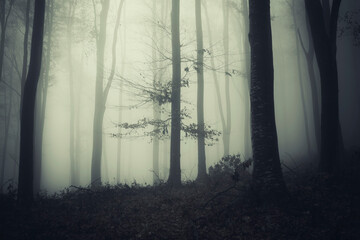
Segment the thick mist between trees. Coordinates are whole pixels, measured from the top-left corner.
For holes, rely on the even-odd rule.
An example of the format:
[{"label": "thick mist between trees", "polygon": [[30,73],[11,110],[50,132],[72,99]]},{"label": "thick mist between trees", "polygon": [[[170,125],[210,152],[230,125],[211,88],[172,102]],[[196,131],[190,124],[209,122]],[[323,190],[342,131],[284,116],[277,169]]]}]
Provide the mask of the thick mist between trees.
[{"label": "thick mist between trees", "polygon": [[[99,179],[92,173],[93,159],[96,154],[100,167],[101,183],[128,183],[154,184],[168,179],[170,166],[171,83],[173,78],[171,11],[171,0],[155,0],[109,1],[108,11],[99,1],[77,0],[58,1],[47,0],[46,4],[41,72],[37,90],[35,117],[34,174],[34,191],[45,190],[51,192],[60,190],[71,185],[86,186]],[[199,69],[198,58],[199,50],[203,58],[204,97],[203,101],[206,169],[216,163],[225,155],[240,154],[244,160],[252,157],[250,125],[250,49],[248,35],[248,15],[245,10],[248,6],[241,1],[205,0],[201,4],[203,48],[198,48],[196,31],[195,0],[181,0],[179,30],[181,57],[181,133],[180,164],[182,181],[193,180],[198,176],[198,77]],[[309,59],[311,40],[303,1],[289,0],[272,0],[271,5],[271,18],[274,64],[274,95],[275,113],[280,159],[287,166],[293,168],[310,162],[316,167],[320,152],[318,135],[321,108],[320,99],[320,76],[314,52],[311,65]],[[18,180],[20,136],[20,102],[30,51],[34,12],[33,1],[18,0],[14,1],[3,0],[1,11],[1,40],[4,46],[1,53],[0,92],[0,116],[1,182],[2,192],[10,184],[17,185]],[[339,112],[343,141],[346,150],[360,148],[360,80],[360,49],[359,44],[360,2],[355,0],[343,0],[339,12],[337,39],[337,59],[339,86]],[[94,130],[94,121],[102,122],[100,132]],[[99,61],[99,48],[103,47],[103,62]]]}]

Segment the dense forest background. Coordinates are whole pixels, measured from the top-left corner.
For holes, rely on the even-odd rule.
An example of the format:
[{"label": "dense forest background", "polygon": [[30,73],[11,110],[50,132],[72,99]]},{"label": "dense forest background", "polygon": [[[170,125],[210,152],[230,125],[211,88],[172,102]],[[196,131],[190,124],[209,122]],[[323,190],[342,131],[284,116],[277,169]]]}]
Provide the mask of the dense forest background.
[{"label": "dense forest background", "polygon": [[[86,186],[101,178],[101,183],[133,183],[150,184],[168,180],[170,165],[171,107],[171,86],[173,78],[171,11],[172,3],[166,0],[100,1],[69,0],[65,1],[46,0],[41,71],[37,89],[35,115],[34,160],[34,190],[57,191],[71,185]],[[242,160],[252,159],[249,86],[250,80],[250,48],[248,35],[249,7],[247,1],[201,1],[203,46],[199,47],[194,1],[184,0],[180,2],[179,26],[181,53],[181,144],[181,177],[183,181],[194,180],[199,175],[198,164],[199,158],[206,159],[205,170],[229,154],[240,154]],[[306,13],[304,1],[286,0],[273,0],[271,4],[272,45],[274,61],[274,102],[280,160],[291,169],[310,162],[317,170],[317,161],[320,156],[320,77]],[[34,13],[34,0],[1,0],[0,87],[1,161],[0,170],[1,190],[5,192],[9,184],[17,186],[18,180],[20,137],[20,117],[21,101],[29,64]],[[342,0],[338,16],[338,25],[336,34],[339,93],[339,112],[343,141],[347,155],[358,151],[360,144],[359,68],[360,60],[359,34],[360,2],[355,0]],[[199,100],[199,51],[203,58],[203,116],[198,114]],[[204,122],[203,139],[199,138],[199,121],[202,117]],[[200,140],[204,149],[203,157],[197,155]],[[100,173],[93,173],[94,164],[98,166]]]}]

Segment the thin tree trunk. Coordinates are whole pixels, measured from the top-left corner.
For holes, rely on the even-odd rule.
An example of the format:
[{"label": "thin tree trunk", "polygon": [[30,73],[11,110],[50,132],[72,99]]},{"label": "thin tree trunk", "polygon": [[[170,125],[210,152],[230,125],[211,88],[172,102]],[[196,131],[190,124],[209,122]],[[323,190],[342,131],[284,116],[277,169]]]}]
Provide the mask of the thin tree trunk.
[{"label": "thin tree trunk", "polygon": [[[223,108],[221,98],[220,89],[217,74],[215,70],[216,69],[215,64],[214,58],[213,54],[211,54],[210,60],[212,69],[213,69],[212,74],[213,72],[213,77],[215,85],[215,91],[217,98],[217,103],[220,115],[221,122],[222,126],[223,134],[226,130],[226,126]],[[205,11],[206,20],[207,24],[207,28],[209,37],[209,49],[211,53],[213,53],[213,47],[212,34],[208,12],[206,5],[206,2],[203,2]],[[223,140],[223,145],[225,145],[224,142],[224,137]]]},{"label": "thin tree trunk", "polygon": [[254,165],[252,183],[253,188],[256,194],[264,201],[275,201],[288,195],[282,174],[278,149],[278,143],[275,119],[274,98],[274,75],[273,64],[272,41],[270,13],[270,0],[259,1],[257,0],[250,0],[249,5],[250,31],[249,37],[251,48],[251,114],[252,136],[252,142],[254,158]]},{"label": "thin tree trunk", "polygon": [[3,66],[5,51],[5,40],[7,27],[8,21],[9,16],[11,12],[13,6],[14,0],[11,0],[9,4],[9,8],[7,13],[6,10],[6,0],[2,0],[0,3],[0,25],[1,29],[0,42],[0,83],[4,80],[2,74],[3,70]]},{"label": "thin tree trunk", "polygon": [[229,64],[229,11],[228,0],[223,0],[223,17],[224,21],[223,34],[224,56],[225,66],[225,87],[226,109],[226,127],[223,133],[224,152],[224,156],[230,155],[229,154],[230,150],[230,144],[231,122],[231,110],[230,95]]},{"label": "thin tree trunk", "polygon": [[202,26],[201,5],[201,0],[195,0],[195,10],[196,24],[197,46],[197,61],[196,65],[197,69],[197,80],[198,84],[197,93],[197,114],[198,148],[198,174],[197,179],[201,180],[206,177],[206,161],[205,150],[204,127],[204,78],[203,65],[204,65],[203,61],[204,57],[203,36]]},{"label": "thin tree trunk", "polygon": [[[157,64],[157,57],[156,42],[158,41],[156,27],[155,23],[158,21],[156,21],[157,11],[157,6],[156,1],[153,1],[152,12],[153,10],[153,19],[154,23],[153,25],[152,40],[153,44],[152,49],[152,58],[153,86],[155,87],[157,83],[160,73],[159,75],[159,70]],[[153,169],[153,183],[154,185],[158,184],[160,180],[159,171],[159,138],[157,134],[160,130],[157,126],[154,126],[154,132],[156,133],[153,137],[153,147],[152,151]],[[155,100],[153,102],[153,118],[158,122],[161,118],[160,107],[159,103]]]},{"label": "thin tree trunk", "polygon": [[172,66],[173,70],[172,77],[172,84],[171,107],[171,131],[170,154],[170,171],[168,180],[168,184],[172,186],[180,186],[181,184],[180,154],[180,142],[181,120],[180,114],[181,108],[180,100],[181,96],[181,64],[180,41],[180,25],[179,27],[180,19],[180,0],[172,0],[171,24],[172,44]]},{"label": "thin tree trunk", "polygon": [[[121,153],[122,145],[121,132],[121,128],[119,128],[119,132],[120,136],[117,141],[117,183],[120,183],[121,169]],[[125,27],[123,32],[122,51],[122,55],[121,72],[121,76],[124,76],[125,68],[126,50],[126,27]],[[120,83],[119,100],[118,98],[119,103],[119,107],[118,122],[122,124],[122,113],[123,93],[123,89],[124,85],[122,80]],[[123,15],[124,22],[123,26],[126,26],[126,19],[125,12],[126,14],[125,10]]]},{"label": "thin tree trunk", "polygon": [[[2,156],[1,171],[0,182],[1,192],[3,193],[4,182],[5,178],[5,171],[7,155],[8,142],[11,116],[12,110],[12,90],[10,90],[9,100],[8,105],[8,110],[7,107],[7,91],[5,87],[4,92],[4,113],[5,111],[4,117],[5,121],[4,126],[4,140]],[[11,82],[10,83],[12,86],[12,70],[9,78]]]},{"label": "thin tree trunk", "polygon": [[311,141],[309,133],[308,118],[305,100],[305,95],[304,91],[302,73],[301,69],[300,54],[300,50],[299,43],[297,35],[297,24],[295,12],[295,8],[294,1],[291,6],[290,5],[293,18],[294,28],[294,35],[296,46],[296,50],[297,64],[299,81],[300,91],[301,100],[303,113],[303,119],[304,123],[306,140],[308,152],[309,155],[311,155],[312,148],[311,147]]},{"label": "thin tree trunk", "polygon": [[67,33],[67,49],[69,81],[69,98],[70,108],[69,131],[69,148],[70,170],[70,185],[78,185],[78,182],[76,174],[75,144],[75,109],[74,98],[75,100],[74,93],[74,83],[72,53],[72,44],[73,38],[72,40],[73,30],[73,22],[75,11],[76,0],[71,0],[67,3],[69,3],[68,10]]},{"label": "thin tree trunk", "polygon": [[317,145],[317,152],[320,153],[321,138],[320,135],[321,135],[320,130],[320,112],[319,99],[318,92],[317,81],[314,68],[314,50],[312,42],[311,33],[309,23],[307,18],[308,39],[309,45],[308,51],[307,49],[306,51],[303,41],[299,32],[298,31],[298,35],[300,42],[301,46],[306,58],[307,67],[308,71],[312,97],[312,108],[314,127],[315,131],[314,132]]},{"label": "thin tree trunk", "polygon": [[37,84],[40,75],[42,55],[45,6],[45,0],[37,0],[35,3],[35,8],[33,28],[31,48],[31,53],[29,70],[23,93],[22,104],[20,144],[20,159],[18,189],[18,199],[21,204],[29,206],[32,202],[33,198],[33,174],[34,132],[35,104]]}]

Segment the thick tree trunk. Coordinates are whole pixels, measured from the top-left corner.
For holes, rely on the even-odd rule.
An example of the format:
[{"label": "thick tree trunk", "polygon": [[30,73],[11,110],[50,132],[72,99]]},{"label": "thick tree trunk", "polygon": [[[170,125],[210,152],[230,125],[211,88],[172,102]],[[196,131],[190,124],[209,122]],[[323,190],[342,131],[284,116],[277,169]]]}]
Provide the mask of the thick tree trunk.
[{"label": "thick tree trunk", "polygon": [[180,33],[179,29],[180,7],[180,0],[172,0],[171,24],[172,36],[172,66],[173,70],[172,77],[172,84],[171,107],[171,132],[170,155],[170,171],[168,180],[168,184],[172,186],[180,186],[181,184],[180,154],[180,142],[181,120],[180,114],[181,82],[181,68],[180,45]]},{"label": "thick tree trunk", "polygon": [[[100,22],[99,33],[96,34],[97,52],[97,68],[95,92],[95,106],[93,126],[93,149],[92,154],[91,177],[91,184],[94,186],[101,185],[101,167],[102,145],[102,134],[103,118],[105,110],[104,94],[103,89],[104,67],[104,54],[106,38],[106,23],[109,7],[109,0],[104,0],[102,3],[102,9],[100,15]],[[96,27],[96,21],[95,24]]]},{"label": "thick tree trunk", "polygon": [[35,127],[36,133],[35,132],[36,140],[36,150],[34,164],[34,193],[38,193],[41,188],[42,159],[42,150],[44,133],[45,115],[46,108],[47,104],[47,97],[49,82],[50,66],[52,55],[51,47],[52,43],[52,38],[54,11],[53,0],[48,0],[47,11],[45,27],[46,39],[46,45],[44,58],[45,62],[43,65],[45,70],[43,74],[44,75],[40,75],[37,94],[36,119]]},{"label": "thick tree trunk", "polygon": [[20,151],[20,159],[18,189],[18,199],[21,204],[30,205],[33,199],[33,167],[34,133],[34,121],[36,92],[38,80],[40,75],[42,55],[45,6],[45,0],[37,0],[35,3],[35,8],[33,28],[31,48],[31,53],[29,71],[24,88],[24,94],[22,98],[21,130]]},{"label": "thick tree trunk", "polygon": [[251,47],[251,115],[252,137],[252,142],[254,158],[254,165],[252,183],[253,189],[260,198],[266,201],[273,201],[288,195],[283,178],[280,163],[278,148],[278,141],[275,121],[274,100],[274,75],[273,64],[272,41],[270,14],[270,0],[259,1],[255,0],[250,0],[249,8],[250,30],[249,38]]},{"label": "thick tree trunk", "polygon": [[197,40],[197,80],[198,84],[197,93],[197,109],[198,141],[198,174],[197,179],[202,179],[206,177],[206,161],[205,150],[204,127],[204,79],[203,64],[204,55],[203,38],[201,8],[201,0],[196,0],[195,3],[196,30]]},{"label": "thick tree trunk", "polygon": [[[29,14],[30,16],[30,10],[31,0],[27,0],[26,10],[25,15],[25,23],[24,21],[25,29],[23,45],[23,61],[22,68],[21,87],[21,96],[23,96],[23,91],[26,78],[28,63],[28,44],[30,19]],[[21,112],[21,108],[20,106],[20,110]]]},{"label": "thick tree trunk", "polygon": [[341,0],[334,0],[332,6],[330,19],[328,25],[328,32],[327,29],[327,24],[325,24],[326,15],[322,13],[326,11],[321,5],[320,0],[305,0],[305,7],[309,20],[314,47],[320,74],[321,84],[321,155],[319,167],[319,171],[330,172],[334,172],[335,170],[337,160],[342,151],[342,142],[339,117],[338,81],[337,65],[336,60],[336,43],[337,21]]}]

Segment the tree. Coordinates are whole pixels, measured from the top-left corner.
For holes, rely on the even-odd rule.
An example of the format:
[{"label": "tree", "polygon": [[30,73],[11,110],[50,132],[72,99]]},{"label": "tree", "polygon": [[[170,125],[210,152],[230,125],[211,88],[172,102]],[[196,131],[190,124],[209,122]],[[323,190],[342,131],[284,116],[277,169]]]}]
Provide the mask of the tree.
[{"label": "tree", "polygon": [[53,39],[54,5],[54,0],[49,0],[47,5],[45,18],[44,41],[45,39],[44,45],[43,66],[42,73],[39,80],[38,87],[36,104],[35,131],[35,146],[34,173],[34,193],[39,193],[41,186],[42,157],[44,131],[45,115],[47,103],[47,97],[50,79],[50,73],[52,54],[53,42],[52,37]]},{"label": "tree", "polygon": [[[153,139],[153,184],[157,184],[159,181],[159,138],[156,134]],[[157,40],[158,42],[157,36],[156,25],[154,24],[153,25],[152,39],[153,41],[152,56],[153,60],[152,65],[153,79],[153,83],[154,87],[155,87],[157,83],[159,75],[158,65],[156,60],[157,56],[156,48],[155,45]],[[161,119],[161,108],[159,103],[154,99],[153,102],[153,117],[156,121]],[[156,21],[157,10],[157,6],[156,2],[158,1],[153,1],[153,7],[152,5],[153,15],[153,19],[154,23]],[[154,129],[155,132],[158,132],[159,130],[157,126],[155,126]]]},{"label": "tree", "polygon": [[277,134],[275,121],[274,98],[274,73],[273,64],[272,41],[270,13],[270,0],[259,1],[257,0],[249,0],[249,11],[250,29],[249,38],[251,49],[251,92],[250,96],[251,106],[251,126],[254,166],[252,180],[252,185],[255,192],[261,199],[271,201],[286,196],[287,192],[285,184],[283,179],[279,155]]},{"label": "tree", "polygon": [[309,20],[312,38],[320,74],[321,90],[321,141],[319,170],[330,173],[334,172],[337,158],[339,157],[343,149],[339,116],[338,77],[336,55],[336,49],[337,27],[338,16],[341,0],[334,0],[331,8],[328,0],[323,0],[322,3],[318,0],[304,0],[306,12]]},{"label": "tree", "polygon": [[170,169],[168,181],[168,184],[172,186],[177,186],[181,185],[180,153],[180,141],[181,119],[180,114],[181,108],[180,104],[181,94],[181,66],[180,43],[179,19],[180,17],[180,5],[179,7],[180,0],[172,0],[171,25],[172,47],[172,67],[173,71],[172,76],[172,82],[171,105],[171,125],[170,160]]},{"label": "tree", "polygon": [[34,136],[34,124],[35,104],[37,85],[39,79],[41,67],[43,42],[44,19],[45,13],[45,0],[37,0],[35,3],[35,11],[34,16],[30,59],[29,70],[24,88],[24,94],[22,97],[21,124],[20,143],[20,157],[19,170],[18,193],[18,199],[21,204],[30,205],[33,199],[33,170]]},{"label": "tree", "polygon": [[69,93],[70,109],[69,134],[70,138],[69,145],[70,167],[70,181],[71,185],[78,185],[78,177],[76,173],[76,169],[75,148],[75,119],[74,88],[73,63],[72,59],[73,59],[72,55],[73,29],[74,18],[77,1],[75,0],[69,0],[68,3],[68,7],[67,22],[66,26],[67,30],[67,53],[68,59],[67,59],[69,75],[68,77],[69,81]]},{"label": "tree", "polygon": [[8,21],[14,2],[14,0],[10,0],[8,10],[6,13],[6,0],[2,0],[0,4],[0,25],[1,29],[0,42],[0,82],[4,81],[3,80],[2,74],[3,70],[3,66],[5,51],[5,42],[6,32]]},{"label": "tree", "polygon": [[195,0],[195,9],[196,25],[197,47],[197,59],[196,66],[198,86],[197,91],[197,127],[198,135],[197,139],[198,147],[198,174],[197,179],[203,179],[206,175],[206,161],[205,150],[204,127],[204,69],[204,59],[203,36],[202,27],[201,4],[201,0]]},{"label": "tree", "polygon": [[321,138],[320,137],[321,133],[320,132],[320,108],[319,103],[318,90],[314,66],[314,47],[312,41],[310,30],[309,22],[306,18],[306,22],[308,34],[308,39],[309,45],[307,51],[306,49],[299,31],[298,30],[298,35],[301,47],[305,55],[307,66],[310,84],[311,88],[312,102],[312,107],[313,119],[315,131],[315,138],[316,140],[318,153],[320,153]]},{"label": "tree", "polygon": [[231,119],[230,86],[230,82],[229,78],[230,74],[229,71],[229,11],[228,0],[223,0],[223,18],[224,22],[223,33],[224,58],[225,76],[225,86],[226,108],[226,122],[225,127],[223,130],[223,138],[224,152],[224,156],[225,156],[229,155],[230,143],[231,123]]},{"label": "tree", "polygon": [[[102,6],[102,9],[100,13],[100,23],[99,32],[97,32],[96,14],[95,17],[95,28],[97,52],[97,68],[95,96],[95,107],[93,127],[93,149],[92,156],[91,177],[91,181],[92,185],[96,186],[101,184],[101,167],[102,145],[102,134],[103,120],[106,107],[105,106],[107,99],[108,94],[115,74],[116,58],[116,49],[118,30],[120,22],[120,15],[124,0],[120,2],[115,26],[114,31],[112,49],[112,64],[110,74],[107,81],[105,88],[103,88],[104,68],[104,57],[106,37],[106,32],[107,24],[106,24],[109,7],[109,0],[105,0],[101,2]],[[94,8],[95,12],[95,3],[93,1]]]}]

